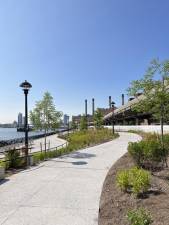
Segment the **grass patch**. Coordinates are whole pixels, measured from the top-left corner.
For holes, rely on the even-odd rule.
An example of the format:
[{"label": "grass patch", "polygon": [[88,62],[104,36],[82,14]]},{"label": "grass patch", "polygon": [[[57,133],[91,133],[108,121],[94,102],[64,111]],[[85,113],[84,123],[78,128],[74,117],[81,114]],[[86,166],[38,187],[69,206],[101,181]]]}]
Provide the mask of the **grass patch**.
[{"label": "grass patch", "polygon": [[91,146],[103,143],[114,139],[120,136],[116,133],[113,135],[111,130],[107,129],[97,129],[99,130],[89,129],[91,130],[82,131],[78,131],[74,133],[68,134],[70,135],[64,135],[60,137],[68,141],[68,148],[75,150],[76,150],[90,146]]}]

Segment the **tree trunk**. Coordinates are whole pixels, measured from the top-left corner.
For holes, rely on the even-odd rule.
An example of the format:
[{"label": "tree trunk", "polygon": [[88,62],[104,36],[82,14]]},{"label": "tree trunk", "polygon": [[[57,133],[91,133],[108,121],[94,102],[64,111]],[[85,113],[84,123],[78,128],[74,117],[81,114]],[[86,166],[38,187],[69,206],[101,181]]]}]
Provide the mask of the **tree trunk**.
[{"label": "tree trunk", "polygon": [[163,150],[164,148],[164,122],[163,111],[161,108],[161,139]]},{"label": "tree trunk", "polygon": [[[164,161],[166,165],[167,168],[168,166],[167,161],[167,157],[164,145],[164,102],[162,102],[161,105],[161,135],[162,149],[163,150],[165,155],[164,160]],[[164,75],[162,78],[162,83],[163,93],[164,91]]]},{"label": "tree trunk", "polygon": [[164,146],[164,116],[163,109],[163,105],[161,105],[161,117],[160,121],[161,129],[161,139],[162,149],[164,152],[164,162],[166,165],[166,167],[168,167],[167,162],[167,158]]},{"label": "tree trunk", "polygon": [[46,154],[46,150],[47,138],[47,130],[45,128],[45,152]]},{"label": "tree trunk", "polygon": [[44,142],[40,143],[40,145],[41,153],[43,150],[43,144],[42,146],[43,143]]}]

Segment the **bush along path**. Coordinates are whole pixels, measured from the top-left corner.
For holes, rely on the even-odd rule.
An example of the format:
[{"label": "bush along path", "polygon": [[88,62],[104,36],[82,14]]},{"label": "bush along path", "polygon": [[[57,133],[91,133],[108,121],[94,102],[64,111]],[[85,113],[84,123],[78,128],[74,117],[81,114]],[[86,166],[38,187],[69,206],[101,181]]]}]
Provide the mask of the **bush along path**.
[{"label": "bush along path", "polygon": [[143,139],[139,142],[129,143],[128,149],[128,153],[124,156],[114,165],[113,165],[108,174],[104,183],[100,204],[99,225],[110,225],[116,224],[123,225],[127,224],[134,225],[160,225],[169,224],[169,218],[168,213],[169,204],[168,200],[169,196],[169,182],[168,178],[169,170],[167,165],[169,160],[168,156],[169,152],[169,135],[164,135],[164,142],[162,147],[161,136],[154,134],[144,134]]},{"label": "bush along path", "polygon": [[38,166],[29,169],[9,177],[0,187],[0,224],[7,225],[35,225],[33,224],[40,225],[44,224],[51,225],[98,225],[98,221],[99,203],[102,187],[105,177],[111,166],[115,162],[127,151],[128,142],[140,140],[139,136],[135,134],[121,133],[119,138],[103,144],[66,154],[60,157],[49,160],[42,163]]}]

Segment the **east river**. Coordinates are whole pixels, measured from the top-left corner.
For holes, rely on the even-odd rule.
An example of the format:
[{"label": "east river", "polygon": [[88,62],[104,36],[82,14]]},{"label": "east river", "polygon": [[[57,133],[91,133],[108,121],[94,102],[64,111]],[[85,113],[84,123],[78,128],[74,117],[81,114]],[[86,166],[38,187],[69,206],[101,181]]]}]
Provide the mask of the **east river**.
[{"label": "east river", "polygon": [[[17,129],[15,128],[0,128],[0,141],[3,141],[16,139],[23,138],[25,134],[23,133],[25,132],[17,132]],[[29,133],[29,137],[30,137],[42,134],[45,132],[42,131],[30,131]],[[62,129],[57,129],[60,130]]]}]

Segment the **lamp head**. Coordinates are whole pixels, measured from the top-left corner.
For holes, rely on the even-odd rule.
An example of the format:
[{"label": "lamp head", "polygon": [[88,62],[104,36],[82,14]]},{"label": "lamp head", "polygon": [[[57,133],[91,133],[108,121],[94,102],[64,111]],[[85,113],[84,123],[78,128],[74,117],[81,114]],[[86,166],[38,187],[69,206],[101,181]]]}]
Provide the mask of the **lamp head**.
[{"label": "lamp head", "polygon": [[111,106],[114,106],[115,104],[116,103],[112,101],[111,104]]},{"label": "lamp head", "polygon": [[20,87],[25,91],[29,91],[30,88],[32,88],[32,86],[26,79],[24,82],[20,84]]}]

